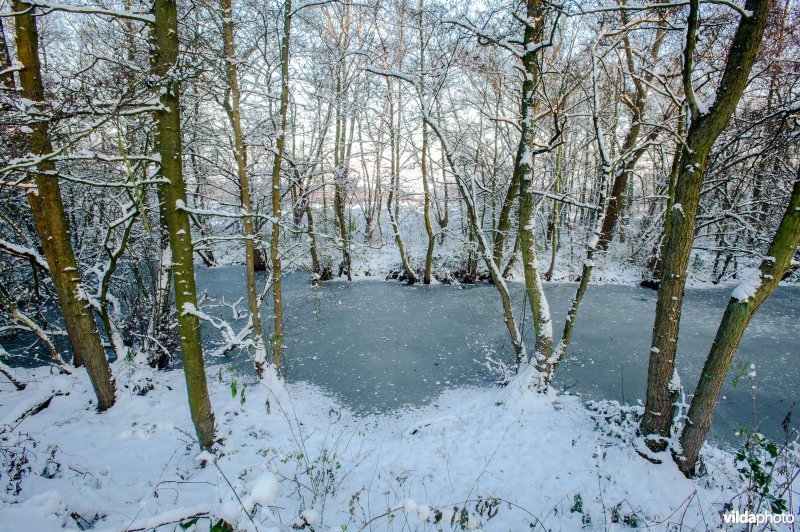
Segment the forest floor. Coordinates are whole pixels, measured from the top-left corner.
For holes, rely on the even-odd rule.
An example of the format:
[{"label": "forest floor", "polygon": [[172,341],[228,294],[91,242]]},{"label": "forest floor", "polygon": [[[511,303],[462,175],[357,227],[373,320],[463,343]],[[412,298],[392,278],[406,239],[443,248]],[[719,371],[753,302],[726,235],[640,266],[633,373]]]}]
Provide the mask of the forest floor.
[{"label": "forest floor", "polygon": [[[0,451],[3,463],[0,528],[7,530],[50,530],[54,529],[139,530],[148,529],[181,530],[180,523],[204,531],[221,519],[241,530],[287,530],[293,527],[320,530],[444,530],[481,527],[486,530],[572,530],[581,528],[612,529],[640,526],[705,530],[719,526],[726,502],[738,507],[745,486],[739,479],[733,455],[711,447],[704,448],[704,476],[686,480],[668,458],[660,466],[644,460],[636,451],[634,411],[609,403],[588,406],[573,396],[522,391],[519,387],[447,390],[429,407],[359,418],[315,387],[302,383],[241,382],[217,366],[209,367],[209,382],[219,438],[214,454],[199,451],[190,420],[182,371],[173,371],[152,375],[121,360],[113,368],[119,384],[118,403],[106,413],[96,413],[88,379],[81,369],[73,375],[55,375],[47,368],[15,369],[17,377],[28,385],[24,392],[16,392],[6,380],[0,382]],[[153,388],[141,396],[134,391],[152,379]]]}]

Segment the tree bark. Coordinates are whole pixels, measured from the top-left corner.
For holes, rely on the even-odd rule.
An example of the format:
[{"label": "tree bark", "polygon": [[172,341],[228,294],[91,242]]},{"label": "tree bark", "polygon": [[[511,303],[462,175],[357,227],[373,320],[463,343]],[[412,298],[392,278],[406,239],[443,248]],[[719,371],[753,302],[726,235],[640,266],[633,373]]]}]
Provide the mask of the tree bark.
[{"label": "tree bark", "polygon": [[238,181],[240,192],[240,203],[243,215],[242,219],[244,231],[246,260],[246,283],[249,312],[251,316],[255,346],[254,363],[259,378],[263,376],[266,359],[266,350],[259,306],[259,297],[256,285],[256,270],[255,241],[256,236],[253,224],[249,177],[247,171],[247,150],[243,138],[240,109],[240,93],[234,37],[232,0],[221,0],[223,37],[228,86],[232,99],[226,110],[234,133],[234,144]]},{"label": "tree bark", "polygon": [[[783,276],[792,268],[792,260],[800,242],[800,167],[787,208],[766,256],[760,264],[758,284],[740,286],[729,301],[697,385],[680,439],[682,453],[676,453],[674,457],[680,470],[688,477],[693,476],[698,455],[711,427],[714,410],[726,376],[742,337],[751,319],[770,295],[774,292]],[[752,295],[747,289],[753,290]]]},{"label": "tree bark", "polygon": [[696,216],[707,157],[714,143],[725,127],[734,111],[745,87],[767,22],[771,0],[747,0],[744,10],[750,14],[741,18],[728,53],[726,65],[714,104],[706,111],[700,112],[691,86],[692,58],[698,23],[699,0],[692,0],[690,10],[684,59],[684,84],[691,120],[681,158],[675,188],[674,204],[669,215],[669,237],[666,242],[663,259],[663,278],[658,294],[649,361],[645,411],[639,428],[649,448],[657,452],[665,450],[674,412],[674,403],[678,393],[671,385],[675,369],[675,360],[687,268],[693,242]]},{"label": "tree bark", "polygon": [[515,173],[519,173],[520,190],[519,195],[519,232],[526,291],[536,335],[534,363],[540,371],[552,354],[552,325],[547,301],[543,292],[541,279],[537,266],[537,259],[535,249],[535,237],[532,217],[534,200],[533,187],[533,148],[535,141],[535,130],[533,122],[534,104],[534,90],[540,74],[536,62],[536,44],[541,35],[545,16],[541,11],[541,0],[527,0],[526,5],[528,23],[525,25],[524,38],[525,52],[522,59],[523,67],[523,79],[521,105],[521,134],[516,157]]},{"label": "tree bark", "polygon": [[[430,186],[428,180],[428,134],[427,125],[423,119],[422,127],[421,172],[424,200],[424,220],[425,228],[428,239],[423,280],[423,284],[430,284],[431,280],[432,259],[435,245],[435,235],[432,228],[430,210]],[[425,80],[425,39],[423,31],[423,27],[424,19],[423,15],[424,9],[424,0],[419,0],[419,28],[420,50],[420,90],[425,94],[425,88],[424,84]]]},{"label": "tree bark", "polygon": [[281,168],[286,134],[287,116],[289,100],[289,77],[290,37],[292,14],[292,7],[291,0],[285,0],[283,19],[284,25],[281,46],[281,92],[279,114],[278,134],[272,171],[272,213],[273,219],[270,252],[273,280],[273,295],[274,327],[271,339],[272,349],[272,361],[276,372],[280,374],[282,367],[282,346],[283,324],[282,289],[282,267],[279,247],[280,239],[280,226],[279,222],[282,216],[281,203]]},{"label": "tree bark", "polygon": [[[115,384],[95,321],[86,298],[70,237],[68,220],[64,207],[58,180],[55,174],[55,165],[49,161],[43,161],[38,164],[34,178],[36,187],[29,190],[27,197],[32,210],[35,224],[58,297],[69,339],[73,349],[75,366],[85,366],[98,400],[98,409],[103,412],[115,403]],[[24,66],[19,74],[23,97],[33,102],[41,102],[45,99],[39,55],[38,31],[33,6],[24,2],[14,1],[16,39],[18,60]],[[29,137],[29,151],[38,156],[52,152],[48,119],[39,119]]]},{"label": "tree bark", "polygon": [[401,102],[398,102],[397,111],[397,125],[394,124],[394,102],[391,81],[387,79],[388,89],[390,128],[390,147],[391,181],[387,201],[387,208],[396,243],[398,247],[402,262],[409,284],[414,284],[420,281],[410,265],[400,231],[398,220],[399,213],[399,195],[400,147],[399,131],[402,114]]},{"label": "tree bark", "polygon": [[337,74],[337,94],[336,125],[334,155],[334,213],[341,241],[342,259],[339,275],[346,273],[348,280],[351,280],[351,261],[349,249],[349,239],[348,222],[346,214],[347,188],[349,173],[349,152],[347,138],[347,122],[342,110],[342,102],[344,98],[342,86],[342,78],[344,74],[345,66],[343,58]]},{"label": "tree bark", "polygon": [[511,181],[508,188],[501,208],[496,230],[494,234],[493,253],[495,263],[499,268],[502,263],[506,238],[509,233],[511,226],[511,214],[516,200],[520,190],[520,178],[521,174],[518,170],[519,166],[515,159],[515,163]]},{"label": "tree bark", "polygon": [[182,144],[180,106],[180,87],[174,76],[179,53],[177,10],[176,0],[154,0],[154,46],[151,52],[152,67],[155,75],[162,79],[164,84],[160,94],[161,109],[155,113],[157,128],[157,144],[161,162],[160,174],[169,182],[161,185],[170,244],[173,273],[175,300],[178,311],[181,350],[191,415],[201,448],[210,450],[214,440],[215,424],[208,391],[202,349],[197,304],[190,222],[186,206],[187,201],[182,164]]}]

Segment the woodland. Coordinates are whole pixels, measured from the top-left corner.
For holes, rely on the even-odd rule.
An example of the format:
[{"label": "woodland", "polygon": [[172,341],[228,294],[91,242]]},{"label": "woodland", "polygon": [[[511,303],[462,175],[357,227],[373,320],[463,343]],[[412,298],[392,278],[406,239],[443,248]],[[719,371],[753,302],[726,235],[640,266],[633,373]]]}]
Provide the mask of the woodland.
[{"label": "woodland", "polygon": [[[0,0],[0,523],[9,529],[209,530],[670,529],[728,529],[730,512],[797,514],[800,450],[795,409],[800,308],[800,7],[791,0],[415,0],[64,0]],[[631,316],[633,307],[601,290],[607,285],[625,285],[648,302],[647,326],[625,333],[642,341],[640,401],[583,400],[560,385],[565,366],[587,363],[580,334],[614,335],[597,316]],[[486,316],[486,327],[501,336],[485,359],[481,387],[440,384],[437,398],[403,401],[412,363],[398,352],[405,338],[422,342],[409,349],[427,365],[428,345],[448,333],[467,359],[484,356],[462,341],[461,313],[472,306]],[[369,355],[406,407],[363,415],[313,376],[337,367],[350,388],[366,387],[365,367],[302,328],[327,318],[331,327],[368,342]],[[740,384],[755,404],[760,387],[785,399],[770,417],[781,438],[762,436],[757,418],[736,434],[742,445],[725,447],[711,438],[716,410]],[[693,290],[711,290],[720,303],[701,320],[708,333],[695,369],[684,371],[683,331]],[[303,351],[297,340],[321,343],[327,366],[314,366],[317,355],[301,359],[309,378],[292,378]],[[384,325],[346,324],[354,303]],[[437,333],[418,325],[407,313],[450,320]],[[333,310],[300,306],[298,293],[332,301]],[[741,529],[784,529],[791,522],[737,523]],[[769,334],[760,309],[779,304]],[[770,336],[787,352],[774,364],[775,347],[757,335]],[[390,328],[400,339],[395,347],[378,341]],[[553,312],[556,286],[570,297]],[[436,361],[438,376],[447,374],[452,359]]]}]

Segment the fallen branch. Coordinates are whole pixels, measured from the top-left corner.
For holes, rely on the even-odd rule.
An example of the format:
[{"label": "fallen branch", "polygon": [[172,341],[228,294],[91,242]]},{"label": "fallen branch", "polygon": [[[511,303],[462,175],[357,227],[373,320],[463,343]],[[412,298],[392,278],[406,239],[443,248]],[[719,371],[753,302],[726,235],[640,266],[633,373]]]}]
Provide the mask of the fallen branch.
[{"label": "fallen branch", "polygon": [[11,383],[13,384],[17,391],[21,391],[26,388],[26,384],[16,379],[16,378],[10,368],[4,363],[0,362],[0,371],[4,376],[8,378]]}]

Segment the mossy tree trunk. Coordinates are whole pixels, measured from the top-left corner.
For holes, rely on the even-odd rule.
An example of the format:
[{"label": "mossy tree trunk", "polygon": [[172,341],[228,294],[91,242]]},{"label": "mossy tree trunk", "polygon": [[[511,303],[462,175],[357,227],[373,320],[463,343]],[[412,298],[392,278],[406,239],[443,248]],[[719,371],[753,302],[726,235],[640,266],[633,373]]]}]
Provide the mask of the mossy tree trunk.
[{"label": "mossy tree trunk", "polygon": [[687,269],[694,238],[696,216],[707,157],[714,143],[727,124],[737,105],[745,86],[767,23],[771,0],[748,0],[728,53],[725,69],[713,105],[702,111],[696,101],[692,86],[692,64],[699,20],[699,0],[691,0],[683,62],[683,83],[691,121],[681,154],[672,207],[667,228],[669,236],[664,245],[662,280],[658,294],[649,361],[645,411],[640,426],[648,447],[656,452],[665,450],[673,418],[677,392],[671,384],[675,370],[675,359]]},{"label": "mossy tree trunk", "polygon": [[177,307],[181,350],[191,415],[201,449],[211,449],[214,439],[214,417],[209,397],[204,364],[198,315],[192,241],[182,164],[182,144],[180,106],[180,91],[176,70],[179,53],[179,45],[176,0],[154,0],[154,36],[151,57],[153,73],[162,80],[163,86],[160,95],[161,110],[155,113],[157,128],[157,145],[161,161],[160,174],[167,182],[161,185],[171,252],[175,301]]},{"label": "mossy tree trunk", "polygon": [[694,475],[698,455],[711,427],[714,410],[726,376],[742,337],[751,319],[777,287],[780,281],[792,266],[793,258],[800,243],[800,167],[787,208],[766,256],[760,264],[758,282],[740,287],[729,301],[699,379],[680,438],[682,453],[675,453],[675,459],[681,471],[687,476]]},{"label": "mossy tree trunk", "polygon": [[[68,336],[73,349],[75,366],[85,366],[98,400],[98,409],[102,411],[111,407],[115,401],[115,384],[95,321],[86,298],[70,237],[68,221],[53,163],[44,159],[38,165],[34,174],[35,188],[30,189],[27,195],[33,214],[35,224],[49,268],[51,277],[58,296]],[[39,55],[38,31],[33,6],[24,2],[14,1],[16,41],[18,61],[23,65],[19,75],[22,96],[32,102],[41,102],[45,99]],[[40,118],[33,126],[28,140],[30,153],[39,156],[52,152],[48,119]]]},{"label": "mossy tree trunk", "polygon": [[534,89],[539,80],[539,70],[536,57],[538,49],[537,44],[542,37],[545,14],[540,0],[527,0],[526,5],[527,20],[524,32],[524,53],[522,57],[523,77],[521,100],[521,118],[520,122],[521,134],[515,162],[515,173],[519,173],[519,233],[527,298],[531,309],[531,318],[536,332],[535,353],[535,364],[539,370],[550,357],[552,350],[552,327],[547,301],[544,296],[540,274],[537,267],[533,221],[534,192],[533,187],[533,154],[535,141],[534,112]]},{"label": "mossy tree trunk", "polygon": [[[514,169],[499,215],[496,230],[494,234],[493,251],[494,260],[499,269],[502,265],[504,250],[507,236],[511,228],[511,216],[514,204],[520,191],[520,177],[519,166],[515,161]],[[515,239],[519,236],[515,234]]]}]

